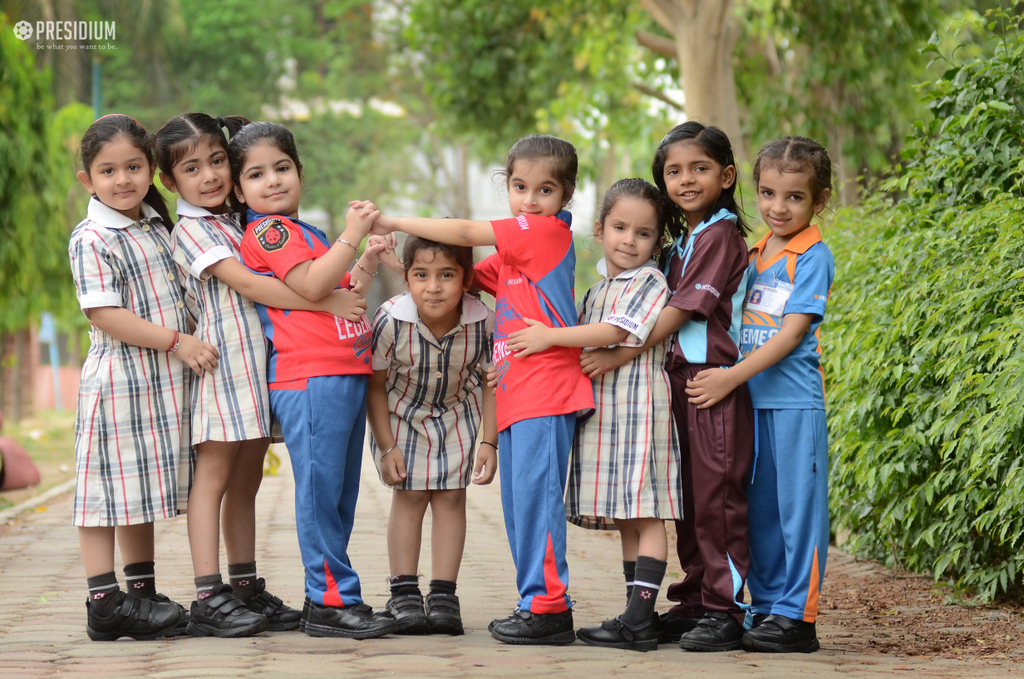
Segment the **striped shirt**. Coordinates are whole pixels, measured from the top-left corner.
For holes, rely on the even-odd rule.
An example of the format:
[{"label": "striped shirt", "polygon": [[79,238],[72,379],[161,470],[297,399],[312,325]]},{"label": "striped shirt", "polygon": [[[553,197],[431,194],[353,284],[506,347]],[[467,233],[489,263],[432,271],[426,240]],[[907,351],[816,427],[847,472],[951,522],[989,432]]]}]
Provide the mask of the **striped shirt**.
[{"label": "striped shirt", "polygon": [[[663,518],[674,519],[682,517],[682,488],[680,476],[680,450],[671,412],[670,386],[664,367],[668,342],[663,342],[612,373],[607,373],[593,380],[596,413],[577,429],[569,471],[566,511],[571,522],[584,527],[605,528],[609,519]],[[669,296],[666,279],[653,263],[623,273],[595,284],[578,304],[579,324],[607,323],[629,331],[623,346],[638,347],[645,342]],[[600,274],[608,276],[603,259],[597,267]]]},{"label": "striped shirt", "polygon": [[192,391],[192,445],[207,441],[242,441],[270,436],[270,421],[267,370],[268,350],[255,304],[212,275],[207,268],[227,258],[240,259],[240,245],[244,232],[237,214],[215,215],[180,198],[176,209],[180,218],[173,232],[173,258],[186,282],[188,295],[194,300],[194,312],[197,324],[195,336],[218,347],[220,357],[217,370],[195,378]]},{"label": "striped shirt", "polygon": [[[463,297],[460,323],[442,338],[435,338],[420,318],[411,296],[406,293],[386,301],[377,311],[372,322],[373,342],[373,370],[388,370],[386,389],[392,432],[404,457],[408,476],[400,488],[406,490],[450,489],[465,488],[471,481],[475,444],[482,414],[482,373],[489,365],[494,315],[478,298],[468,294]],[[371,451],[379,469],[380,452],[371,435]]]},{"label": "striped shirt", "polygon": [[[142,523],[175,516],[185,507],[190,486],[189,405],[190,368],[167,352],[126,344],[93,326],[90,331],[91,345],[82,369],[75,434],[77,484],[72,518],[76,526],[116,526]],[[183,292],[171,254],[171,237],[154,210],[142,203],[144,219],[135,222],[93,198],[89,204],[87,218],[73,230],[68,250],[80,308],[121,307],[157,325],[189,333],[189,320]]]}]

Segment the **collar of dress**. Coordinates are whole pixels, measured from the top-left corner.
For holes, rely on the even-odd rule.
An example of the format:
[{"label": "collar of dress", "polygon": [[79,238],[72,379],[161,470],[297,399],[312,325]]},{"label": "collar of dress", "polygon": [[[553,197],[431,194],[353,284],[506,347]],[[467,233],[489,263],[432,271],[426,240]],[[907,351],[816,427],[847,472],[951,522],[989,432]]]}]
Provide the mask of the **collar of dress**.
[{"label": "collar of dress", "polygon": [[[624,280],[633,278],[643,269],[647,267],[657,267],[656,262],[652,259],[640,267],[624,271],[617,275],[612,279]],[[597,263],[596,268],[599,274],[604,278],[608,278],[608,272],[606,258],[603,258]]]},{"label": "collar of dress", "polygon": [[[127,228],[139,222],[133,220],[101,202],[98,198],[93,197],[89,202],[87,212],[88,219],[105,227],[115,229],[122,229]],[[158,213],[146,203],[141,202],[141,211],[143,219],[160,219]]]},{"label": "collar of dress", "polygon": [[[467,293],[462,298],[461,324],[466,325],[487,319],[489,308],[479,299]],[[397,299],[391,311],[392,316],[398,320],[415,324],[419,319],[418,310],[410,294],[406,293]]]}]

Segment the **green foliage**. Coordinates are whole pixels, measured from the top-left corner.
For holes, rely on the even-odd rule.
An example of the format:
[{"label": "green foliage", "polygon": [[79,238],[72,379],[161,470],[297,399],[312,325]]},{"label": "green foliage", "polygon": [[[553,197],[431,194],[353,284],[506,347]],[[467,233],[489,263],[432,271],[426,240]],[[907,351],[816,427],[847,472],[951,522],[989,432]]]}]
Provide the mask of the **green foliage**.
[{"label": "green foliage", "polygon": [[888,219],[884,211],[841,212],[827,239],[837,258],[836,282],[823,339],[833,456],[831,508],[838,525],[851,530],[851,546],[857,552],[916,571],[932,570],[936,577],[951,576],[987,598],[1020,587],[1024,563],[1024,428],[1020,410],[1024,391],[1024,240],[1024,199],[1000,193],[988,204],[946,214],[938,221],[923,221],[911,206],[898,207]]},{"label": "green foliage", "polygon": [[52,100],[50,95],[49,72],[36,72],[32,56],[22,41],[16,39],[8,18],[0,12],[0,301],[0,332],[22,330],[41,311],[59,307],[73,288],[66,257],[68,232],[63,209],[66,181],[59,176],[65,169],[60,160],[63,153],[54,135],[50,133]]},{"label": "green foliage", "polygon": [[918,207],[936,211],[981,204],[1002,191],[1024,196],[1024,38],[1016,27],[1016,20],[997,12],[990,12],[986,21],[994,51],[993,56],[960,58],[956,53],[947,56],[940,53],[938,36],[933,34],[923,52],[948,65],[948,69],[937,81],[923,84],[924,97],[934,116],[930,122],[916,125],[914,139],[904,153],[907,164],[905,173],[888,185],[890,189],[909,190],[911,203]]}]

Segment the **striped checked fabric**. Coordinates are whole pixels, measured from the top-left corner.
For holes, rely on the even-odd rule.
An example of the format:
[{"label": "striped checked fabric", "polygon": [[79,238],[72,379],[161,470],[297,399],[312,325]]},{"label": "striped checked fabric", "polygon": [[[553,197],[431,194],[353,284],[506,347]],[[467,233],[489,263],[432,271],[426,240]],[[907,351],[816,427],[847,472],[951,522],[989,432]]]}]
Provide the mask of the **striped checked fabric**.
[{"label": "striped checked fabric", "polygon": [[[386,386],[392,431],[404,458],[408,476],[400,488],[406,490],[465,489],[471,480],[476,439],[482,413],[482,372],[489,367],[495,314],[473,295],[463,296],[461,323],[442,338],[436,339],[421,321],[411,295],[403,294],[386,301],[375,313],[373,324],[373,370],[388,370]],[[371,451],[379,471],[380,451],[371,434]]]},{"label": "striped checked fabric", "polygon": [[[185,508],[191,481],[189,394],[191,372],[187,365],[166,352],[125,344],[93,326],[90,332],[91,345],[81,375],[76,424],[76,490],[72,521],[79,526],[113,526],[143,523],[176,516]],[[189,327],[183,292],[171,254],[171,238],[153,209],[143,203],[144,220],[134,222],[94,198],[89,202],[88,217],[73,230],[68,250],[80,308],[122,307],[155,324],[188,333]]]},{"label": "striped checked fabric", "polygon": [[[664,367],[668,343],[666,342],[640,355],[630,363],[593,380],[596,413],[577,429],[569,471],[566,511],[571,522],[584,528],[608,529],[612,519],[658,518],[673,519],[682,517],[682,492],[679,445],[671,414],[669,382]],[[645,342],[669,296],[666,279],[653,262],[595,284],[578,304],[579,324],[609,323],[631,332],[622,345],[637,347]],[[603,259],[597,270],[607,276]]]},{"label": "striped checked fabric", "polygon": [[237,214],[214,215],[179,198],[178,209],[179,220],[173,231],[173,257],[186,284],[189,296],[194,297],[197,322],[195,336],[217,347],[220,353],[219,368],[194,379],[192,390],[192,444],[197,445],[205,441],[240,441],[270,436],[271,425],[267,381],[268,348],[255,304],[209,273],[207,267],[227,258],[241,259],[239,248],[244,231]]}]

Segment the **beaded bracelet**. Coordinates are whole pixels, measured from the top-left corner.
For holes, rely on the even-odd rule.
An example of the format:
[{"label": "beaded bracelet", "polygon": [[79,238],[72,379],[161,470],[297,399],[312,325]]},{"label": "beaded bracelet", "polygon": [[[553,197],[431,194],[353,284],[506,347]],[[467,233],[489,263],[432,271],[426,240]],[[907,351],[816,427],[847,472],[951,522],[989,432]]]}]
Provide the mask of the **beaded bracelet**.
[{"label": "beaded bracelet", "polygon": [[350,242],[340,237],[339,237],[336,242],[339,242],[349,246],[350,247],[354,250],[358,251],[358,248]]},{"label": "beaded bracelet", "polygon": [[174,331],[172,342],[167,350],[168,353],[172,353],[176,352],[179,347],[180,342],[179,331],[175,330]]}]

